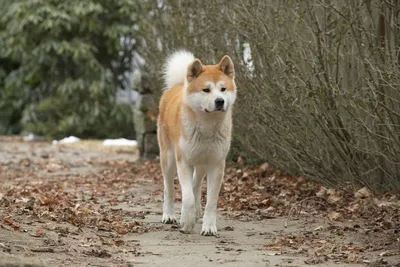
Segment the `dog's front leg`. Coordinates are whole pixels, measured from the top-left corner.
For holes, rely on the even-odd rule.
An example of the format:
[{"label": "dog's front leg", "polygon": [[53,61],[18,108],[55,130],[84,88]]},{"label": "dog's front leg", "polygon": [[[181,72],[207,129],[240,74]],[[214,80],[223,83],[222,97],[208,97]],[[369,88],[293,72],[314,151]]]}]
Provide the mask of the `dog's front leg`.
[{"label": "dog's front leg", "polygon": [[182,228],[180,229],[185,233],[190,233],[194,227],[196,218],[195,205],[195,200],[193,192],[193,167],[188,164],[182,159],[176,161],[177,163],[178,175],[182,191],[182,204],[180,224]]},{"label": "dog's front leg", "polygon": [[205,167],[201,166],[197,166],[195,169],[194,173],[193,184],[193,191],[195,199],[196,215],[196,219],[199,219],[201,215],[201,191],[202,181],[207,171],[207,170]]},{"label": "dog's front leg", "polygon": [[225,162],[209,169],[207,175],[207,201],[206,206],[204,212],[203,222],[201,234],[204,235],[217,235],[217,231],[216,220],[217,215],[216,213],[219,194],[220,189],[224,174]]}]

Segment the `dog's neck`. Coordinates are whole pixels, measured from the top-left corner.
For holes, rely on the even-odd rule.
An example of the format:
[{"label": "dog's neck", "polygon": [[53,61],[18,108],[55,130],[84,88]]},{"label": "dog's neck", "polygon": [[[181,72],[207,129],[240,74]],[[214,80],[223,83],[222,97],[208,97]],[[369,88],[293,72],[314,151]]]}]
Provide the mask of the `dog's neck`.
[{"label": "dog's neck", "polygon": [[227,111],[223,112],[219,111],[208,113],[204,112],[200,112],[196,114],[196,121],[202,124],[208,125],[211,127],[217,127],[222,124],[226,121],[231,117],[231,112],[230,107]]},{"label": "dog's neck", "polygon": [[184,126],[185,126],[191,130],[208,136],[215,134],[222,131],[231,131],[229,126],[231,122],[232,118],[232,108],[230,107],[227,111],[223,112],[213,112],[209,113],[203,112],[196,112],[189,107],[190,106],[185,106],[185,115],[182,117]]}]

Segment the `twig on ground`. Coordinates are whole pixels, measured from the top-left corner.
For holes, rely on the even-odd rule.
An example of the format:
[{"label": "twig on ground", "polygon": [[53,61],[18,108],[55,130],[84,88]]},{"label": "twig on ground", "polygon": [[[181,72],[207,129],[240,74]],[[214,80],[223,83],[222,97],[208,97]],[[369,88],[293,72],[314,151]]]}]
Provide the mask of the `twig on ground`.
[{"label": "twig on ground", "polygon": [[[300,205],[300,211],[298,212],[301,212],[302,204],[307,201],[309,200],[316,199],[321,199],[330,204],[331,204],[327,199],[320,197],[316,196],[312,196],[304,199],[296,203],[294,203],[289,211],[288,215],[285,222],[284,227],[287,228],[291,217],[294,212],[293,212],[298,205]],[[323,204],[322,202],[321,204]]]},{"label": "twig on ground", "polygon": [[43,247],[41,248],[32,248],[31,251],[34,252],[49,253],[54,253],[54,249],[52,248],[47,247]]}]

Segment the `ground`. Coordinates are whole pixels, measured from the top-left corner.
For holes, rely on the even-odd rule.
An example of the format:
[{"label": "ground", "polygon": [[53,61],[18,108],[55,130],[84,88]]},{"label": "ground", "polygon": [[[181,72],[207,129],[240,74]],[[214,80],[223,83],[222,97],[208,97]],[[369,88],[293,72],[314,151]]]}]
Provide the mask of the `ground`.
[{"label": "ground", "polygon": [[[0,137],[0,266],[67,266],[254,266],[400,266],[400,204],[397,197],[389,194],[376,199],[364,187],[355,194],[350,190],[344,192],[326,188],[308,182],[302,177],[290,177],[269,168],[267,164],[250,168],[236,164],[228,166],[219,204],[218,237],[205,237],[200,235],[201,221],[197,222],[194,234],[180,233],[178,225],[164,225],[160,223],[162,202],[162,177],[157,161],[139,161],[136,151],[103,150],[94,145],[80,146],[57,146],[44,142],[25,142],[15,137]],[[179,215],[180,195],[178,183],[176,183],[177,212]]]}]

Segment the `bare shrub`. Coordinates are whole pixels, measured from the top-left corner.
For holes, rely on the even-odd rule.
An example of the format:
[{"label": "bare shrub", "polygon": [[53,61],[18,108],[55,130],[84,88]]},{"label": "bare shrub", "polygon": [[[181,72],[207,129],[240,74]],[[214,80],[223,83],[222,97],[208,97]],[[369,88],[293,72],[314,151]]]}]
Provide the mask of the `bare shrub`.
[{"label": "bare shrub", "polygon": [[229,54],[236,64],[239,95],[235,118],[235,139],[240,142],[242,148],[282,169],[336,186],[343,186],[349,182],[355,186],[366,186],[377,191],[400,191],[400,126],[400,74],[399,67],[400,53],[399,15],[400,5],[397,1],[359,0],[330,1],[326,0],[300,1],[281,0],[277,1],[188,1],[170,0],[143,2],[140,23],[142,38],[139,42],[139,53],[147,60],[148,73],[156,93],[160,91],[161,80],[158,74],[165,56],[175,49],[186,48],[199,55],[206,64],[216,62],[223,54]]}]

